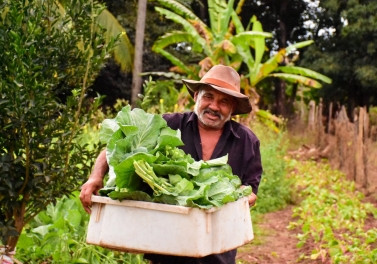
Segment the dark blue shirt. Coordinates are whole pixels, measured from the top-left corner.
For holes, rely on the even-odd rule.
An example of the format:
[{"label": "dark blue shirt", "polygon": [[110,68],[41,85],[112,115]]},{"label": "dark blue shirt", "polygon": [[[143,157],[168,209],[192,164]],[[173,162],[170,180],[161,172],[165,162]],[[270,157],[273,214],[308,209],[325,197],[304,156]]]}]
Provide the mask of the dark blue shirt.
[{"label": "dark blue shirt", "polygon": [[[260,143],[257,137],[250,129],[243,125],[231,120],[231,121],[225,123],[223,132],[213,152],[211,159],[218,158],[228,154],[228,162],[231,167],[234,174],[240,177],[243,185],[250,185],[252,188],[254,193],[257,194],[262,172],[262,168],[260,152]],[[179,129],[181,132],[181,138],[185,145],[182,148],[185,152],[190,154],[197,161],[202,159],[202,152],[201,143],[198,126],[198,120],[197,115],[192,112],[167,114],[163,116],[167,122],[168,126],[175,130]]]},{"label": "dark blue shirt", "polygon": [[[232,169],[233,173],[239,177],[243,185],[250,185],[254,193],[257,194],[262,172],[262,168],[260,152],[260,142],[254,133],[248,128],[234,121],[230,121],[225,124],[223,132],[213,152],[211,159],[221,157],[228,154],[228,162]],[[167,121],[168,126],[175,130],[179,129],[181,132],[181,138],[185,145],[181,147],[185,152],[189,154],[197,161],[202,159],[202,152],[200,136],[198,126],[198,119],[196,114],[192,112],[180,113],[166,114],[162,117]],[[152,255],[146,254],[145,257],[153,261],[153,264],[235,264],[236,249],[220,254],[210,255],[202,258],[182,257],[172,256]]]}]

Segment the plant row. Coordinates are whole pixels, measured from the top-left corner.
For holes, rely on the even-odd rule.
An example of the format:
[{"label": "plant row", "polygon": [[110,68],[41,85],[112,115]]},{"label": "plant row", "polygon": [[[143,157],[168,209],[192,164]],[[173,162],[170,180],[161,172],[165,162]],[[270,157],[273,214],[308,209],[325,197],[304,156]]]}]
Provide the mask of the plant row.
[{"label": "plant row", "polygon": [[[302,259],[308,259],[334,263],[377,263],[377,228],[366,223],[377,223],[377,209],[373,204],[363,201],[364,195],[356,189],[354,182],[347,180],[344,174],[336,170],[331,169],[328,164],[311,161],[303,161],[289,160],[290,170],[289,176],[292,180],[294,188],[298,190],[298,198],[300,202],[298,206],[293,209],[293,216],[295,221],[290,223],[290,229],[299,229],[300,231],[297,237],[299,241],[297,245],[300,248],[311,247],[309,253],[304,253],[299,257]],[[308,246],[314,244],[314,247]]]}]

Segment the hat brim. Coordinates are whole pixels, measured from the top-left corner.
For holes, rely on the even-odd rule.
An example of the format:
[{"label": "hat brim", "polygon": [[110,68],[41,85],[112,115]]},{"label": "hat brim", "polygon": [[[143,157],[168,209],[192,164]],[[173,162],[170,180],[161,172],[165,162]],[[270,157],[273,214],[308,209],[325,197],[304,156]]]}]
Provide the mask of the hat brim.
[{"label": "hat brim", "polygon": [[245,95],[241,93],[237,92],[215,85],[208,83],[192,80],[182,80],[182,81],[186,86],[191,96],[193,97],[195,92],[198,91],[199,87],[204,85],[231,96],[236,100],[235,108],[232,114],[233,115],[242,114],[246,114],[251,112],[252,108],[249,98]]}]

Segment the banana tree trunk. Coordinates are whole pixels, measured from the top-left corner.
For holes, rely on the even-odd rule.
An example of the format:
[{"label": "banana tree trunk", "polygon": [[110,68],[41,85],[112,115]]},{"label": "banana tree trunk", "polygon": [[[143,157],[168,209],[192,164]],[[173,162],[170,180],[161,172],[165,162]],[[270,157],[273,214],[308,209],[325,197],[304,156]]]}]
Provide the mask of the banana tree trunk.
[{"label": "banana tree trunk", "polygon": [[134,107],[137,101],[138,96],[141,92],[142,83],[142,79],[140,75],[142,71],[143,44],[144,38],[145,27],[146,13],[147,0],[139,0],[138,3],[137,22],[136,27],[135,46],[134,63],[132,83],[132,87],[131,102]]}]

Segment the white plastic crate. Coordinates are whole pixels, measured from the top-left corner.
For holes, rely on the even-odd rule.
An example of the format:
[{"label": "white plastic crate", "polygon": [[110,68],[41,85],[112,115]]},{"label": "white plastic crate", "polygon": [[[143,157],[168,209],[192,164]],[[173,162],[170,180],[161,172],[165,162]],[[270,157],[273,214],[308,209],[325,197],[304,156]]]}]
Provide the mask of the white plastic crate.
[{"label": "white plastic crate", "polygon": [[221,253],[238,247],[252,240],[253,233],[248,202],[246,197],[218,208],[213,208],[209,210],[148,202],[127,200],[119,201],[106,197],[92,196],[93,205],[88,228],[87,243],[121,251],[140,253],[152,253],[181,256],[202,257],[210,254]]}]

